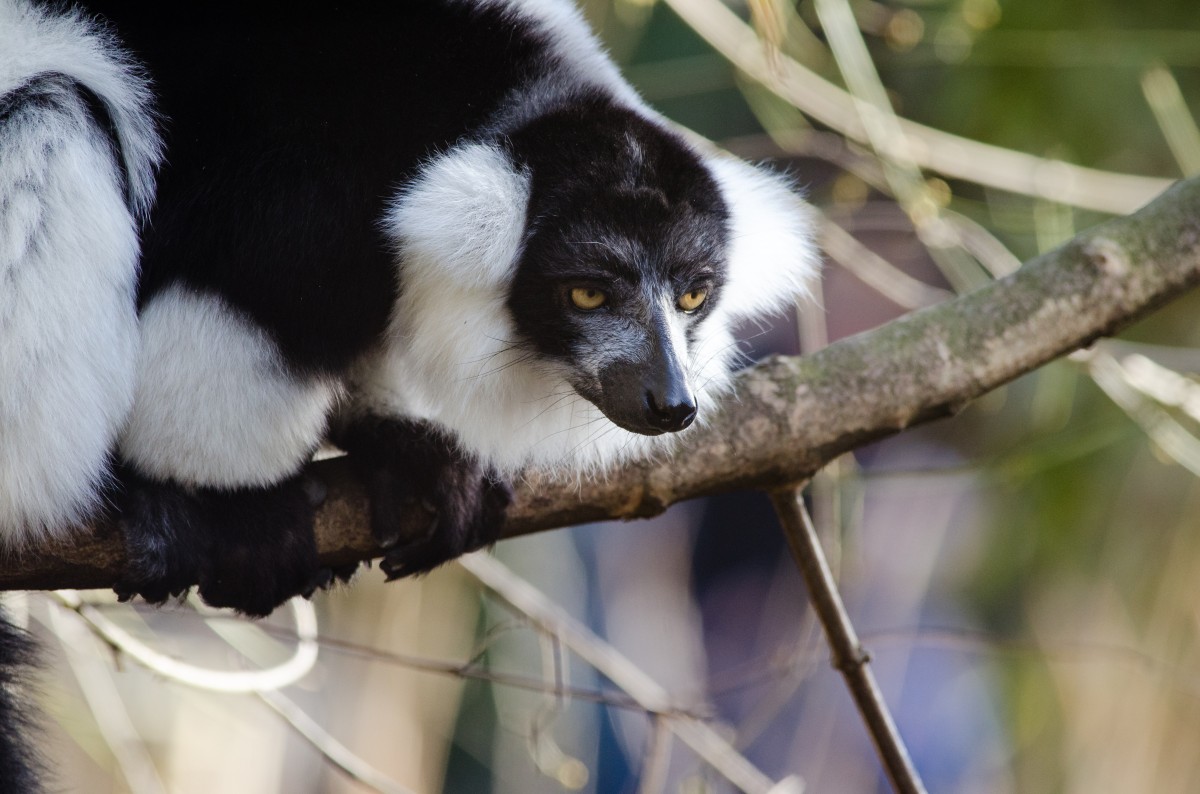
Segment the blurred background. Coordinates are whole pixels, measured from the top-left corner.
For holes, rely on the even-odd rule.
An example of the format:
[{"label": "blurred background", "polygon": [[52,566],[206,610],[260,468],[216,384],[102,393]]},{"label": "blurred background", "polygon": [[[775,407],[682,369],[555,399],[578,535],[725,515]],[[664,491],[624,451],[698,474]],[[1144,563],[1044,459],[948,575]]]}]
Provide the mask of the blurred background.
[{"label": "blurred background", "polygon": [[[157,610],[116,605],[104,594],[31,595],[7,601],[37,631],[54,666],[41,681],[48,754],[64,792],[724,792],[788,778],[782,790],[844,793],[888,791],[865,730],[836,671],[766,497],[744,494],[679,505],[651,522],[579,527],[499,544],[494,557],[385,587],[377,570],[360,573],[354,587],[316,598],[317,642],[303,612],[250,624],[187,605]],[[1185,298],[1086,354],[1056,362],[974,403],[958,416],[861,449],[828,467],[806,494],[852,616],[919,771],[932,792],[1190,792],[1200,790],[1200,406],[1200,295]],[[1200,172],[1200,11],[1193,0],[962,0],[862,1],[591,0],[585,12],[645,100],[679,123],[748,159],[770,161],[792,173],[821,213],[827,270],[819,296],[770,328],[744,329],[749,354],[805,352],[986,282],[1108,217],[1133,211],[1173,179]],[[144,668],[130,648],[223,671],[274,667],[305,654],[266,695],[219,693],[228,675],[185,683],[186,671]],[[679,725],[710,725],[702,742]]]}]

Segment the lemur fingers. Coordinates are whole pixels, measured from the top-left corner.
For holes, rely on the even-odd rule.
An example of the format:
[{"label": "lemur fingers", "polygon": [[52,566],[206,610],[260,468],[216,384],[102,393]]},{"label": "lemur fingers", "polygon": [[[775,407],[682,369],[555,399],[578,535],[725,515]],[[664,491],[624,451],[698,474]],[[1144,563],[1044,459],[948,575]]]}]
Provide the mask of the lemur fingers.
[{"label": "lemur fingers", "polygon": [[498,540],[506,510],[512,498],[511,486],[477,459],[462,450],[449,436],[430,423],[368,415],[352,420],[342,428],[336,440],[350,453],[350,459],[366,485],[370,496],[372,529],[375,539],[386,552],[381,565],[389,580],[426,572],[466,552],[489,545]]}]

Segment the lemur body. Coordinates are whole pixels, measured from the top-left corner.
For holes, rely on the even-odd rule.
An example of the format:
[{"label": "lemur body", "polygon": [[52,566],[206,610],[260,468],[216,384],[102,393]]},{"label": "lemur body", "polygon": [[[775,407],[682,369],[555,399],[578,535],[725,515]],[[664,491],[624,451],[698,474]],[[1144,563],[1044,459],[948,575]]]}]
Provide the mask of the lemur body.
[{"label": "lemur body", "polygon": [[[84,523],[111,501],[118,506],[131,566],[118,591],[159,601],[197,582],[206,600],[257,615],[329,578],[317,565],[305,464],[326,435],[345,448],[369,487],[376,536],[390,549],[383,567],[394,576],[423,571],[496,538],[513,474],[530,464],[573,476],[671,449],[672,438],[708,413],[730,380],[734,325],[789,304],[816,272],[807,216],[785,180],[740,162],[701,152],[668,128],[623,80],[571,5],[553,0],[436,0],[332,5],[306,12],[288,3],[93,2],[84,13],[0,0],[0,311],[0,540],[15,548]],[[427,534],[400,538],[394,520],[413,500],[430,504],[438,518]]]}]

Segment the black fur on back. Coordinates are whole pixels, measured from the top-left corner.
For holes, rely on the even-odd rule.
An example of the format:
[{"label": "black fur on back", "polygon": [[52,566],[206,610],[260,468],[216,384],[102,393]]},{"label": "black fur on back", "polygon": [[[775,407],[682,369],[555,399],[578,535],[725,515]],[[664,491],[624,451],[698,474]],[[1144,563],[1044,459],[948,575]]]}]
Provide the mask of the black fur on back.
[{"label": "black fur on back", "polygon": [[546,41],[531,27],[515,23],[505,9],[431,0],[404,0],[384,3],[164,2],[157,0],[97,0],[86,5],[113,25],[130,51],[149,68],[165,126],[167,161],[160,173],[156,206],[144,233],[142,303],[174,282],[217,293],[273,335],[297,373],[339,373],[382,334],[396,295],[395,260],[378,225],[396,191],[425,159],[479,129],[511,92],[547,67]]},{"label": "black fur on back", "polygon": [[33,794],[41,790],[36,780],[44,767],[30,740],[35,728],[32,715],[33,711],[23,673],[35,662],[34,644],[28,635],[10,623],[4,616],[0,614],[0,794]]}]

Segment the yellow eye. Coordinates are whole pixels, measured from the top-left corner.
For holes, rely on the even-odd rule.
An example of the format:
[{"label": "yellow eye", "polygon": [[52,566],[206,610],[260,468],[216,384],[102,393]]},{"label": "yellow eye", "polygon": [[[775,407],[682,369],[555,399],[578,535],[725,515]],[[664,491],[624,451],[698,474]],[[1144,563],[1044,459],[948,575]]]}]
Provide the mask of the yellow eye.
[{"label": "yellow eye", "polygon": [[570,294],[571,300],[576,307],[582,310],[593,310],[603,305],[607,301],[607,296],[603,291],[592,288],[573,288]]},{"label": "yellow eye", "polygon": [[685,312],[693,312],[701,306],[707,297],[707,289],[697,289],[692,291],[685,293],[679,297],[677,304],[680,309]]}]

